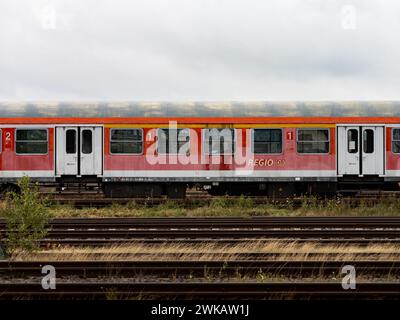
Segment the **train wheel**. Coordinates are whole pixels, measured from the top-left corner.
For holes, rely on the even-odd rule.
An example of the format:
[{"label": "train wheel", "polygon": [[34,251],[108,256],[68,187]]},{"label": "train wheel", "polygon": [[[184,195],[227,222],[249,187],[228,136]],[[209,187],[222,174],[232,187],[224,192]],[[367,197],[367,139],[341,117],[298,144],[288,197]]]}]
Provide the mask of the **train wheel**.
[{"label": "train wheel", "polygon": [[2,185],[0,189],[0,197],[4,199],[8,193],[13,193],[11,192],[18,193],[20,192],[20,189],[18,185],[14,184],[8,184],[10,183],[3,185]]},{"label": "train wheel", "polygon": [[218,185],[220,186],[213,186],[209,189],[206,191],[212,196],[223,196],[227,194],[227,190],[226,187],[222,186]]},{"label": "train wheel", "polygon": [[185,198],[186,194],[186,185],[184,184],[170,184],[166,186],[166,190],[167,198],[172,199],[181,199]]}]

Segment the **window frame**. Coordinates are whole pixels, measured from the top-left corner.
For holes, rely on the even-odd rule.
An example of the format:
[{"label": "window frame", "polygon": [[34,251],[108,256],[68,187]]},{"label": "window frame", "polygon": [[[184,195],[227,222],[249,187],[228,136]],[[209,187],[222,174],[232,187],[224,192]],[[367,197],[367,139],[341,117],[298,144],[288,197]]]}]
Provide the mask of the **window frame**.
[{"label": "window frame", "polygon": [[[171,153],[169,152],[159,152],[159,140],[160,142],[159,136],[159,132],[162,130],[169,130],[169,128],[157,128],[157,134],[156,149],[156,153],[160,155],[184,155],[184,153],[179,153],[179,150],[177,150],[178,152]],[[172,130],[188,130],[189,134],[189,139],[186,143],[188,142],[189,144],[189,150],[190,152],[191,144],[191,139],[190,132],[190,128],[177,128]],[[176,134],[179,135],[179,133]]]},{"label": "window frame", "polygon": [[[275,128],[267,127],[265,128],[253,128],[251,131],[251,153],[255,155],[280,155],[284,154],[284,133],[284,129],[282,128]],[[254,146],[255,142],[254,137],[254,131],[256,130],[280,130],[281,132],[281,152],[277,153],[254,153]]]},{"label": "window frame", "polygon": [[393,135],[394,137],[394,135],[393,131],[396,130],[400,130],[400,128],[398,127],[392,127],[391,130],[391,150],[392,154],[400,155],[398,154],[400,154],[400,150],[399,152],[394,152],[393,149],[393,144],[395,141],[399,141],[400,143],[400,140],[394,140]]},{"label": "window frame", "polygon": [[[19,156],[32,155],[48,155],[49,153],[49,128],[45,128],[41,127],[37,128],[27,127],[20,127],[22,128],[17,128],[15,129],[14,140],[14,148],[15,154]],[[20,130],[46,130],[46,145],[47,143],[46,153],[18,153],[17,150],[17,132]],[[34,141],[36,140],[19,140],[19,142],[23,142]],[[43,142],[45,141],[39,140],[37,141],[39,142]]]},{"label": "window frame", "polygon": [[[71,155],[78,154],[78,147],[79,149],[78,142],[78,138],[77,140],[78,133],[78,129],[74,128],[67,128],[65,131],[65,150],[64,150],[66,155]],[[69,131],[71,131],[75,132],[75,138],[74,142],[75,142],[74,146],[75,152],[72,153],[68,152],[67,148],[68,146],[68,136],[67,136]]]},{"label": "window frame", "polygon": [[[360,130],[359,129],[351,128],[347,130],[347,138],[346,136],[347,142],[347,153],[354,155],[360,153],[360,148],[359,144],[360,140],[359,133]],[[356,144],[355,152],[350,152],[349,147],[349,142],[354,141],[349,139],[348,135],[350,131],[354,131],[353,130],[357,133],[357,138],[358,139],[354,140]]]},{"label": "window frame", "polygon": [[[237,132],[237,129],[228,127],[229,128],[222,128],[219,127],[215,128],[203,128],[202,131],[202,147],[203,153],[204,155],[213,156],[234,156],[236,153]],[[207,140],[207,148],[205,148],[205,138],[206,130],[212,130],[214,129],[222,130],[224,129],[228,129],[233,130],[233,142],[232,140],[233,148],[233,152],[229,153],[209,153],[209,145]]]},{"label": "window frame", "polygon": [[[133,128],[126,127],[122,128],[110,128],[109,133],[109,149],[110,155],[124,155],[135,156],[139,156],[144,154],[144,132],[143,128]],[[132,129],[136,130],[140,130],[141,134],[141,139],[140,141],[142,146],[141,151],[140,153],[113,153],[111,150],[112,141],[116,141],[117,140],[112,140],[112,130],[132,130]],[[124,141],[126,142],[129,141],[131,142],[135,140],[119,140],[119,142]]]},{"label": "window frame", "polygon": [[[316,127],[314,128],[296,128],[296,154],[301,155],[299,156],[310,155],[326,155],[330,154],[331,150],[331,135],[330,130],[332,128],[320,128]],[[298,150],[298,142],[313,142],[311,141],[300,141],[298,140],[299,136],[299,131],[301,130],[311,130],[315,131],[320,130],[327,130],[328,132],[328,140],[326,141],[318,141],[321,142],[328,142],[328,151],[323,153],[300,153]]]},{"label": "window frame", "polygon": [[[81,131],[81,143],[80,147],[81,149],[80,151],[82,155],[90,155],[94,153],[94,132],[91,128],[82,128]],[[90,152],[84,152],[84,133],[85,131],[90,132]]]},{"label": "window frame", "polygon": [[[375,143],[375,135],[376,131],[374,129],[370,128],[363,128],[362,131],[363,136],[362,137],[363,146],[362,147],[362,153],[368,155],[376,154],[375,153],[376,148]],[[366,131],[371,131],[372,133],[373,142],[372,143],[373,151],[371,152],[366,152],[366,149],[368,148],[364,148],[365,146],[364,133],[368,132]]]}]

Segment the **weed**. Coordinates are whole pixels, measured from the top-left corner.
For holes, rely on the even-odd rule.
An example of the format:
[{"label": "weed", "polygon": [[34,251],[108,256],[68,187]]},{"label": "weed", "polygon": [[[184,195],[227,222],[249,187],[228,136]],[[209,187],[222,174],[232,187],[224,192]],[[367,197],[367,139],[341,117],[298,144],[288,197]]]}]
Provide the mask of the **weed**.
[{"label": "weed", "polygon": [[39,246],[40,240],[46,236],[47,232],[46,227],[50,218],[50,214],[48,207],[47,200],[40,196],[37,185],[31,186],[29,177],[23,177],[18,183],[21,192],[11,192],[7,194],[4,208],[1,209],[1,213],[4,217],[6,221],[6,233],[5,246],[7,253],[11,255],[17,250],[35,251]]}]

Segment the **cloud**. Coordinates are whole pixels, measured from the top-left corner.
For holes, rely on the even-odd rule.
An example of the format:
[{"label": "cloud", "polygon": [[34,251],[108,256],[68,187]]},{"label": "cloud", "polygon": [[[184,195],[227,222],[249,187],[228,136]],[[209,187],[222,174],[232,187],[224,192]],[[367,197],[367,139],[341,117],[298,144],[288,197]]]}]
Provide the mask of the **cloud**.
[{"label": "cloud", "polygon": [[[396,38],[400,28],[400,2],[393,0],[378,2],[371,0],[336,1],[330,0],[208,0],[196,1],[178,0],[116,1],[106,0],[3,0],[0,5],[0,100],[312,100],[361,100],[382,100],[399,99],[400,57],[400,43]],[[355,10],[355,29],[343,29],[344,13],[343,6],[351,4]]]}]

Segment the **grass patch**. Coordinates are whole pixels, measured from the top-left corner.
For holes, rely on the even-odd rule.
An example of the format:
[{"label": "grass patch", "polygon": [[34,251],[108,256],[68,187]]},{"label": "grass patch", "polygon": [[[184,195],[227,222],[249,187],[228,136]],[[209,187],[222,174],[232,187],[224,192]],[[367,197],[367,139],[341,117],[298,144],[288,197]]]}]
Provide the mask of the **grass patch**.
[{"label": "grass patch", "polygon": [[161,204],[149,206],[145,204],[140,204],[133,202],[124,205],[116,204],[102,208],[89,207],[81,209],[78,209],[68,205],[53,205],[50,209],[51,215],[55,217],[192,217],[235,216],[247,217],[256,216],[400,216],[400,199],[393,198],[389,199],[383,199],[378,203],[374,203],[366,201],[355,207],[350,206],[348,201],[341,199],[330,199],[322,201],[312,197],[302,198],[299,206],[294,206],[294,200],[288,199],[286,203],[255,204],[253,198],[241,197],[219,197],[213,199],[207,204],[203,203],[192,207],[186,207],[180,202],[171,200]]},{"label": "grass patch", "polygon": [[[212,260],[218,261],[239,260],[246,259],[247,254],[265,254],[262,260],[290,260],[335,261],[352,260],[356,261],[365,260],[389,260],[396,261],[400,260],[400,245],[387,243],[364,245],[325,244],[321,243],[301,243],[294,241],[253,241],[234,244],[222,244],[217,242],[189,243],[168,242],[160,244],[136,243],[115,246],[93,247],[62,247],[43,249],[33,253],[22,251],[16,251],[11,259],[21,261],[44,261],[48,260],[69,261],[95,260],[120,261],[142,261],[167,260],[207,261]],[[255,256],[249,256],[251,260]]]}]

